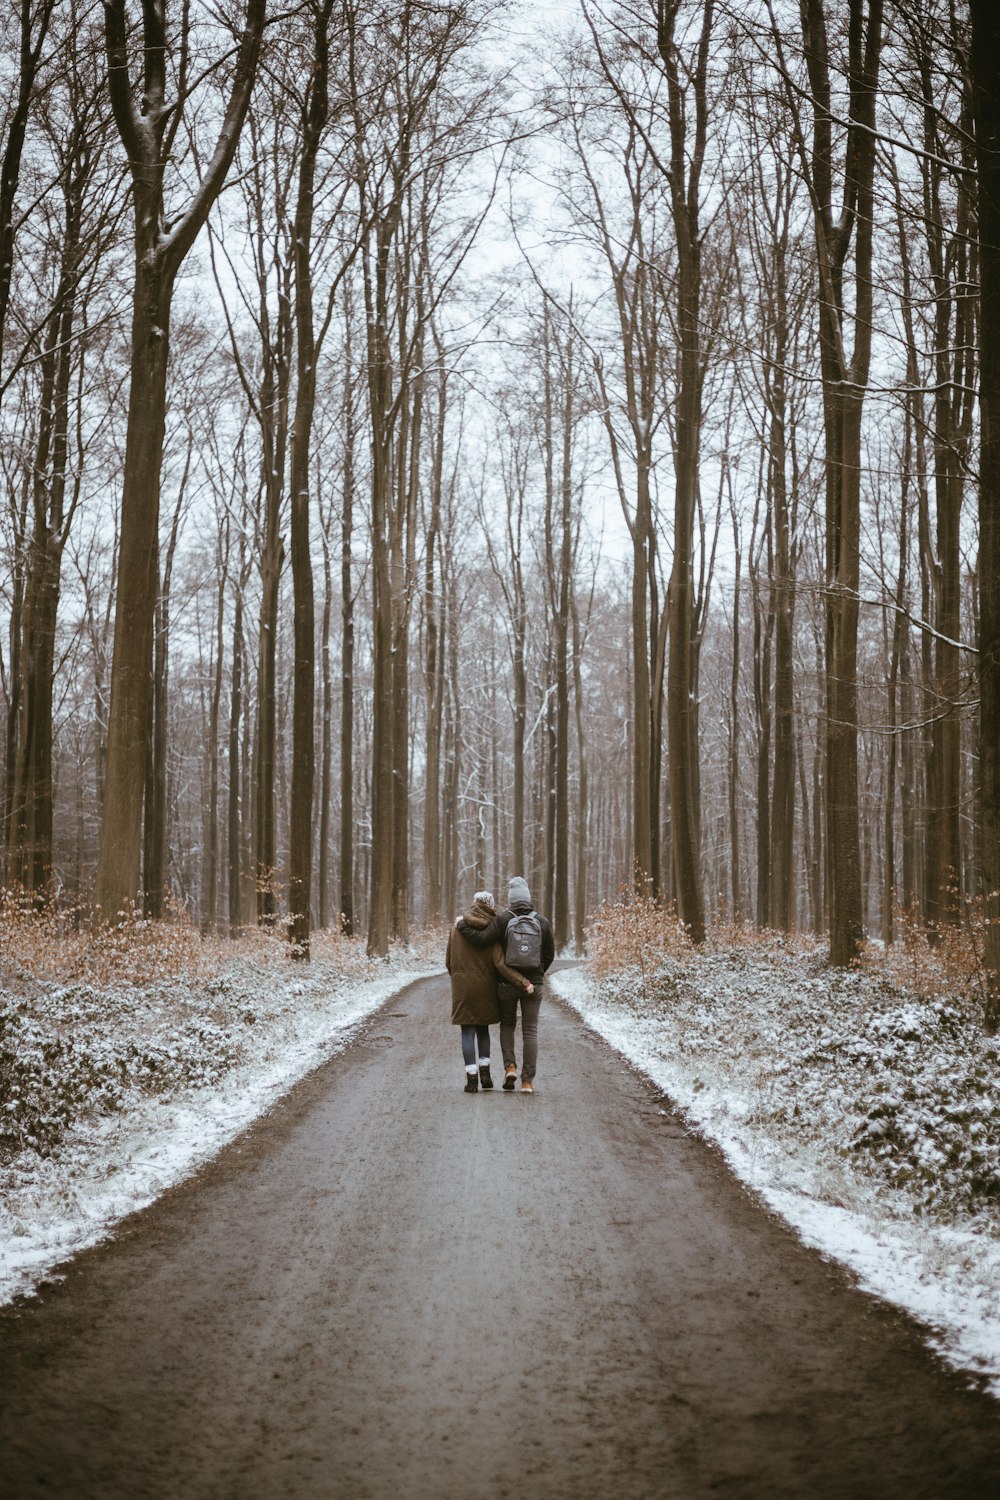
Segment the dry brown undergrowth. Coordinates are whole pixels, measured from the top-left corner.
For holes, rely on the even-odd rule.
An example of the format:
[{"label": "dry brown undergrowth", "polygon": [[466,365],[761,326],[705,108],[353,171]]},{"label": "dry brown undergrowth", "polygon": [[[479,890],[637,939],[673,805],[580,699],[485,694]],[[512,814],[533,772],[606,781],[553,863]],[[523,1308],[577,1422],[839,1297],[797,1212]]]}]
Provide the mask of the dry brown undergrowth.
[{"label": "dry brown undergrowth", "polygon": [[[68,983],[144,985],[181,975],[195,982],[210,982],[238,958],[286,972],[291,960],[281,929],[250,928],[235,941],[217,934],[205,935],[181,915],[157,922],[134,918],[112,928],[94,929],[79,911],[62,909],[38,911],[14,892],[0,892],[0,981],[36,978]],[[866,944],[858,968],[924,999],[947,994],[980,998],[985,986],[983,918],[977,903],[969,902],[963,911],[961,924],[944,926],[934,939],[912,913],[896,913],[897,941],[887,949],[875,942]],[[592,970],[598,977],[637,968],[646,980],[665,959],[690,961],[696,952],[676,912],[647,897],[623,890],[617,900],[599,906],[589,923],[587,948]],[[727,917],[715,918],[707,937],[709,951],[741,950],[819,955],[824,941],[808,933],[784,934]],[[347,938],[333,928],[312,934],[313,957],[359,977],[377,971],[377,962],[366,958],[364,937]],[[406,948],[417,965],[442,963],[448,930],[429,926],[414,931]]]},{"label": "dry brown undergrowth", "polygon": [[[281,929],[250,928],[234,940],[218,934],[204,934],[182,915],[155,922],[133,917],[114,927],[95,929],[80,911],[61,909],[36,910],[16,893],[0,892],[0,982],[42,978],[62,984],[85,983],[99,988],[116,985],[139,986],[181,977],[196,983],[208,982],[222,974],[235,959],[248,960],[259,966],[288,972],[292,959]],[[347,937],[331,929],[312,934],[313,958],[329,963],[341,973],[365,977],[378,971],[378,961],[367,958],[364,937]],[[444,955],[445,936],[437,929],[415,931],[406,950],[417,966]]]},{"label": "dry brown undergrowth", "polygon": [[[979,1002],[985,994],[984,927],[980,905],[969,901],[961,912],[961,922],[943,927],[939,933],[931,935],[912,913],[898,912],[896,919],[897,941],[887,948],[877,942],[866,942],[858,967],[860,972],[885,981],[920,998],[964,995]],[[624,891],[615,902],[605,902],[595,913],[587,929],[587,950],[593,972],[599,977],[638,968],[644,980],[666,959],[690,962],[696,951],[676,913],[648,897]],[[762,955],[769,953],[821,955],[826,947],[823,939],[808,933],[788,934],[719,916],[712,921],[707,940],[709,952],[744,949]]]}]

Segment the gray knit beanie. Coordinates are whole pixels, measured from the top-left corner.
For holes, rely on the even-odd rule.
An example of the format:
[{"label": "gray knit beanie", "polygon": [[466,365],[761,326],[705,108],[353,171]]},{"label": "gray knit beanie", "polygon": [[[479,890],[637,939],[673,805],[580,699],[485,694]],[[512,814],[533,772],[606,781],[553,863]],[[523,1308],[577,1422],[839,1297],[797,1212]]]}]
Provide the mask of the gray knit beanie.
[{"label": "gray knit beanie", "polygon": [[516,904],[523,903],[531,905],[530,891],[526,881],[523,876],[515,876],[510,878],[508,886],[508,906],[512,907]]},{"label": "gray knit beanie", "polygon": [[475,892],[473,898],[474,904],[488,908],[490,910],[495,911],[495,902],[493,894],[489,891],[484,890]]}]

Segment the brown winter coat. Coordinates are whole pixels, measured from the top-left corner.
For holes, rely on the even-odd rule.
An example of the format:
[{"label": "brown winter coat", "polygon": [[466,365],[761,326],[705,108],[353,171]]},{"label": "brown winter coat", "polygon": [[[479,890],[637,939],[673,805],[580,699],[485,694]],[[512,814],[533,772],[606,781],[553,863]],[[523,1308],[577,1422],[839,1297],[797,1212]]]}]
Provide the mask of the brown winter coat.
[{"label": "brown winter coat", "polygon": [[[456,928],[452,927],[449,934],[446,955],[446,967],[451,978],[452,1004],[452,1023],[459,1025],[489,1025],[499,1022],[497,983],[501,978],[525,990],[528,981],[504,962],[502,945],[498,942],[490,948],[478,948],[465,940]],[[476,904],[464,917],[469,926],[486,927],[495,912]]]}]

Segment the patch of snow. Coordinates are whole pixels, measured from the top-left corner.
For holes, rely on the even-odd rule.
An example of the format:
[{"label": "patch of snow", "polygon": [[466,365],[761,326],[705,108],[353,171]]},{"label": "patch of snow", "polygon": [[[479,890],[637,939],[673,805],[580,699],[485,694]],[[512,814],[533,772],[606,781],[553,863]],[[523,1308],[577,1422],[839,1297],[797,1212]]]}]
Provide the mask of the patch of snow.
[{"label": "patch of snow", "polygon": [[[663,1092],[701,1135],[717,1144],[734,1172],[813,1247],[850,1268],[863,1289],[907,1311],[926,1327],[931,1345],[953,1366],[978,1376],[1000,1398],[1000,1241],[990,1181],[980,1202],[982,1163],[976,1137],[998,1165],[989,1122],[969,1118],[969,1078],[981,1081],[992,1111],[995,1058],[991,1042],[961,1028],[947,1003],[900,1003],[857,976],[812,975],[791,957],[777,962],[734,954],[701,954],[686,965],[666,965],[656,976],[616,975],[601,983],[582,968],[556,972],[547,981],[584,1021]],[[892,1149],[876,1145],[869,1130],[882,1109],[893,1123]],[[930,1053],[924,1068],[941,1085],[938,1098],[920,1082],[920,1046]]]},{"label": "patch of snow", "polygon": [[[366,982],[347,980],[315,964],[308,980],[284,979],[274,972],[229,976],[210,988],[210,993],[225,990],[235,1012],[252,1002],[247,1025],[219,1042],[220,1026],[210,1037],[218,1058],[214,1072],[197,1058],[207,1080],[185,1087],[182,1061],[189,1077],[208,1022],[200,1014],[191,1041],[176,1023],[176,1003],[154,1039],[135,1033],[128,1038],[133,1056],[139,1047],[163,1073],[164,1061],[177,1063],[181,1084],[149,1095],[121,1090],[103,1117],[89,1113],[74,1122],[48,1155],[26,1147],[0,1173],[0,1303],[33,1291],[61,1261],[105,1238],[121,1218],[152,1203],[162,1192],[194,1172],[263,1113],[301,1077],[348,1045],[358,1025],[386,1000],[429,970],[394,967]],[[138,1008],[127,995],[121,1012],[131,1014]],[[173,1048],[162,1042],[166,1032]]]}]

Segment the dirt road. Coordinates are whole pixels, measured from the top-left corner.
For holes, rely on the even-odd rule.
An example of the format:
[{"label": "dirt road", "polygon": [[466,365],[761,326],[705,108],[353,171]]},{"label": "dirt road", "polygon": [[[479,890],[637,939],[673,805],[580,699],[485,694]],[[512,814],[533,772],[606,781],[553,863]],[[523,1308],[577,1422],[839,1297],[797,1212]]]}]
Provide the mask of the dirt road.
[{"label": "dirt road", "polygon": [[907,1320],[865,1297],[767,1214],[608,1049],[549,997],[542,1008],[538,1094],[466,1094],[444,979],[426,979],[387,1004],[346,1053],[321,1068],[195,1178],[125,1225],[113,1243],[81,1256],[41,1299],[0,1313],[0,1495],[9,1500],[40,1496],[87,1500],[477,1500],[652,1500],[709,1496],[973,1499],[1000,1493],[1000,1406],[936,1364]]}]

